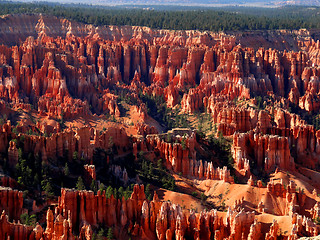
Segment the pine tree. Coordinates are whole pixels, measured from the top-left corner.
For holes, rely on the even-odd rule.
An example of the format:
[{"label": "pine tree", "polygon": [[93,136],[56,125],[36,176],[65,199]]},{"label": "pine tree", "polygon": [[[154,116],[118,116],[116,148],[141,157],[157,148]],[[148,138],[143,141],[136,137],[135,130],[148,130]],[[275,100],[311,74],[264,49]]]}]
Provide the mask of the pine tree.
[{"label": "pine tree", "polygon": [[23,213],[25,214],[21,214],[20,218],[22,223],[26,225],[34,227],[36,225],[37,219],[35,214],[29,216],[27,213]]},{"label": "pine tree", "polygon": [[78,159],[78,152],[76,150],[73,154],[73,159],[74,161]]},{"label": "pine tree", "polygon": [[124,195],[124,190],[122,186],[118,189],[118,198],[121,199],[122,199],[122,198]]},{"label": "pine tree", "polygon": [[181,143],[183,151],[184,150],[186,149],[186,142],[185,138],[182,138]]},{"label": "pine tree", "polygon": [[47,197],[48,198],[50,198],[54,196],[53,188],[51,183],[52,179],[50,178],[47,180],[43,180],[41,183],[43,190],[44,190]]},{"label": "pine tree", "polygon": [[110,196],[113,195],[113,188],[110,186],[109,185],[106,191],[106,197],[108,198],[112,197]]},{"label": "pine tree", "polygon": [[104,230],[105,229],[101,228],[98,233],[97,235],[97,239],[100,240],[104,239]]},{"label": "pine tree", "polygon": [[112,240],[113,238],[113,231],[111,227],[108,229],[107,235],[107,239],[109,240]]},{"label": "pine tree", "polygon": [[76,186],[77,190],[85,190],[85,185],[84,187],[83,179],[79,176]]},{"label": "pine tree", "polygon": [[98,189],[97,188],[97,182],[93,179],[91,183],[90,188],[94,193],[96,193]]},{"label": "pine tree", "polygon": [[69,170],[68,163],[66,163],[64,169],[64,174],[65,176],[69,176],[69,172],[70,174]]},{"label": "pine tree", "polygon": [[101,191],[106,190],[105,185],[102,183],[100,183],[99,186],[99,191],[103,192]]}]

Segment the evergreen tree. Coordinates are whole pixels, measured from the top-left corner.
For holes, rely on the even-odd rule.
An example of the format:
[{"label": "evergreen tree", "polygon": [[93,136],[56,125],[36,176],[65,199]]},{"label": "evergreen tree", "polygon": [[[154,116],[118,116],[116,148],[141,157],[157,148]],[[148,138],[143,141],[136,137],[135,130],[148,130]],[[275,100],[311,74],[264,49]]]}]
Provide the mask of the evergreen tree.
[{"label": "evergreen tree", "polygon": [[118,189],[118,198],[121,199],[122,199],[122,198],[124,195],[124,190],[122,186]]},{"label": "evergreen tree", "polygon": [[35,214],[29,216],[27,213],[23,213],[22,215],[21,213],[20,219],[22,223],[23,224],[34,227],[36,224],[37,219]]},{"label": "evergreen tree", "polygon": [[152,199],[152,195],[150,187],[150,184],[148,184],[146,185],[145,194],[147,199],[151,201]]},{"label": "evergreen tree", "polygon": [[99,191],[103,191],[106,190],[105,185],[102,183],[100,183],[99,186]]},{"label": "evergreen tree", "polygon": [[79,176],[78,180],[76,184],[76,189],[79,190],[85,190],[85,186],[83,182],[83,179]]},{"label": "evergreen tree", "polygon": [[185,150],[186,148],[186,141],[184,137],[183,137],[181,141],[182,149]]},{"label": "evergreen tree", "polygon": [[73,154],[73,160],[77,160],[78,158],[78,152],[76,150]]},{"label": "evergreen tree", "polygon": [[106,197],[108,198],[112,197],[110,196],[113,195],[113,188],[110,186],[109,185],[106,191]]},{"label": "evergreen tree", "polygon": [[47,181],[47,182],[44,188],[45,193],[48,199],[49,198],[50,198],[54,196],[54,194],[52,186],[50,181]]},{"label": "evergreen tree", "polygon": [[64,169],[64,174],[65,176],[69,176],[70,172],[69,171],[68,163],[66,161]]},{"label": "evergreen tree", "polygon": [[98,189],[97,188],[97,182],[93,179],[91,183],[90,188],[94,193],[96,193]]},{"label": "evergreen tree", "polygon": [[113,240],[114,236],[113,238],[113,231],[111,227],[108,229],[107,235],[107,239],[109,240]]},{"label": "evergreen tree", "polygon": [[103,240],[104,238],[104,230],[105,229],[101,228],[98,233],[97,236],[97,240]]}]

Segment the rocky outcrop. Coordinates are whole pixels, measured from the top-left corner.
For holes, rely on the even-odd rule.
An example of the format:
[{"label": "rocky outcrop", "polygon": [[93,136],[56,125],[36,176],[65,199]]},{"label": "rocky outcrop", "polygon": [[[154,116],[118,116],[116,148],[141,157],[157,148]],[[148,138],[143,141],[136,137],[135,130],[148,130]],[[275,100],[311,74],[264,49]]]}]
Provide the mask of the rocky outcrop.
[{"label": "rocky outcrop", "polygon": [[147,151],[159,153],[160,157],[164,160],[167,167],[177,173],[181,173],[186,176],[191,176],[200,179],[208,179],[221,180],[232,183],[235,181],[226,167],[220,168],[214,168],[212,162],[197,160],[195,147],[196,141],[196,133],[188,129],[174,129],[166,134],[150,135],[146,135],[145,141],[141,139],[133,144],[133,152],[137,159],[138,151]]},{"label": "rocky outcrop", "polygon": [[[285,207],[277,214],[293,216],[292,215],[295,213],[299,212],[303,209],[305,204],[306,196],[303,191],[300,190],[302,189],[298,189],[296,184],[294,181],[290,181],[288,185],[283,184],[282,179],[280,182],[276,183],[272,180],[267,184],[267,193],[274,197],[282,198],[284,203],[285,203]],[[279,210],[281,209],[280,207]]]},{"label": "rocky outcrop", "polygon": [[254,133],[252,130],[247,133],[235,133],[233,137],[233,145],[232,150],[234,159],[238,163],[242,161],[241,159],[247,159],[251,156],[255,157],[250,161],[255,161],[258,167],[262,167],[267,173],[273,171],[278,167],[283,169],[290,170],[294,169],[294,161],[290,154],[288,138],[272,135],[263,135],[258,133]]},{"label": "rocky outcrop", "polygon": [[20,216],[23,212],[23,194],[21,191],[10,189],[12,188],[4,187],[0,186],[0,208],[1,212],[5,211],[8,215],[9,220],[19,220]]},{"label": "rocky outcrop", "polygon": [[84,164],[84,178],[85,182],[87,185],[88,186],[94,181],[96,181],[96,172],[95,165],[90,165],[86,164],[85,166]]},{"label": "rocky outcrop", "polygon": [[[276,239],[279,235],[279,224],[275,221],[269,228],[262,228],[261,223],[257,221],[256,217],[254,212],[246,212],[242,209],[238,210],[232,210],[229,208],[227,213],[222,215],[215,210],[207,211],[206,210],[196,214],[192,209],[189,214],[178,205],[166,201],[162,202],[158,199],[156,192],[152,201],[146,200],[143,186],[135,185],[130,199],[116,199],[112,196],[107,199],[104,192],[99,191],[97,195],[90,191],[79,191],[67,189],[62,189],[58,205],[54,210],[48,209],[46,216],[46,227],[44,230],[38,223],[33,229],[19,223],[10,223],[7,216],[3,213],[0,220],[0,233],[3,239],[7,236],[14,237],[14,239],[62,239],[79,239],[72,234],[78,231],[80,239],[91,239],[93,230],[96,226],[117,226],[115,236],[129,232],[132,236],[149,239],[182,239],[188,237],[194,239],[226,239]],[[291,215],[292,217],[292,228],[291,237],[297,236],[301,231],[305,231],[311,236],[315,236],[318,232],[316,225],[310,220],[295,213]],[[295,192],[291,188],[295,186],[289,185],[286,194]],[[270,194],[277,194],[268,186]],[[276,189],[275,185],[272,189]]]},{"label": "rocky outcrop", "polygon": [[279,225],[277,221],[275,219],[270,227],[270,228],[269,232],[266,235],[265,239],[272,240],[277,239],[279,235]]},{"label": "rocky outcrop", "polygon": [[291,235],[294,236],[301,234],[303,231],[307,232],[308,235],[312,237],[315,236],[319,235],[319,231],[315,223],[309,218],[297,214],[293,214],[292,219],[293,228],[292,229]]},{"label": "rocky outcrop", "polygon": [[137,130],[137,134],[145,136],[151,134],[158,134],[158,130],[153,126],[149,127],[151,126],[141,123],[137,123],[135,126],[135,127]]},{"label": "rocky outcrop", "polygon": [[10,123],[3,125],[3,134],[2,140],[3,144],[8,146],[8,149],[3,148],[1,153],[6,153],[8,150],[8,164],[12,169],[18,161],[18,150],[15,141],[10,141],[8,145],[8,140],[12,137],[16,138],[19,141],[23,141],[23,147],[22,152],[26,153],[33,152],[34,156],[38,155],[45,163],[48,158],[55,160],[60,157],[66,156],[71,161],[74,157],[74,153],[77,153],[77,158],[92,159],[94,148],[101,148],[107,150],[113,148],[120,154],[129,151],[129,139],[123,128],[108,127],[104,132],[100,133],[89,127],[84,127],[76,129],[69,128],[61,132],[53,132],[50,137],[44,136],[30,135],[26,134],[12,135]]},{"label": "rocky outcrop", "polygon": [[35,234],[30,226],[22,225],[19,220],[17,223],[13,222],[14,223],[9,222],[8,216],[7,216],[3,210],[0,219],[0,238],[3,239],[15,239],[19,240],[28,239],[41,239],[39,238],[35,238]]},{"label": "rocky outcrop", "polygon": [[[255,214],[242,211],[238,212],[229,210],[224,220],[219,216],[215,210],[211,210],[210,212],[204,211],[197,215],[192,211],[190,213],[188,217],[182,211],[180,207],[164,201],[162,204],[161,209],[157,218],[156,227],[157,239],[167,239],[169,235],[171,240],[174,234],[177,240],[188,236],[194,239],[210,239],[214,236],[217,239],[223,239],[226,237],[229,239],[235,239],[242,238],[247,239],[250,231],[250,225],[254,223]],[[255,236],[259,236],[258,232]],[[253,234],[251,230],[251,236]]]},{"label": "rocky outcrop", "polygon": [[[138,110],[143,123],[147,117],[147,110],[139,97],[140,91],[154,97],[163,97],[168,107],[175,107],[181,101],[181,111],[187,113],[206,111],[211,114],[213,123],[219,131],[226,135],[232,135],[235,131],[244,132],[255,129],[263,134],[270,133],[289,138],[290,145],[300,146],[294,149],[299,157],[304,157],[305,150],[317,156],[317,139],[316,132],[308,127],[297,128],[297,115],[290,114],[282,109],[289,109],[290,102],[309,112],[318,110],[319,71],[313,66],[317,61],[317,42],[300,39],[298,44],[303,51],[290,52],[271,49],[245,47],[235,44],[245,36],[231,36],[209,32],[187,31],[183,32],[150,29],[141,27],[95,27],[52,17],[39,15],[17,16],[16,29],[7,29],[7,22],[11,22],[14,17],[9,15],[2,19],[2,29],[9,33],[0,37],[7,44],[7,37],[12,35],[12,43],[16,38],[12,34],[20,35],[19,39],[26,39],[20,45],[12,47],[3,45],[0,49],[1,60],[0,77],[0,97],[7,102],[12,103],[14,107],[30,111],[32,106],[42,116],[60,119],[71,119],[93,113],[121,116],[118,100],[125,99],[140,106]],[[155,133],[155,129],[148,128],[140,122],[137,126],[138,133],[143,135]],[[257,105],[261,108],[275,101],[275,111],[269,108],[262,111],[256,109]],[[308,165],[314,168],[319,159],[311,161]],[[252,97],[257,95],[262,96],[260,104]],[[283,30],[279,36],[287,36],[291,34]],[[24,31],[18,31],[24,21]],[[8,141],[4,145],[4,153],[8,148]]]},{"label": "rocky outcrop", "polygon": [[13,178],[6,175],[2,175],[1,173],[0,178],[0,186],[12,188],[13,189],[17,188],[18,185],[17,181],[13,179]]},{"label": "rocky outcrop", "polygon": [[232,239],[240,239],[249,235],[251,229],[252,228],[248,226],[251,226],[254,222],[255,215],[254,212],[249,212],[239,211],[241,212],[234,211],[230,211],[230,208],[227,215],[227,220],[230,225],[230,230],[231,230],[229,238]]},{"label": "rocky outcrop", "polygon": [[18,154],[19,156],[18,150],[16,146],[16,143],[14,141],[10,141],[9,143],[8,156],[8,163],[10,168],[13,169],[16,165],[18,162]]},{"label": "rocky outcrop", "polygon": [[311,218],[315,220],[319,218],[320,218],[320,207],[319,202],[316,202],[316,203],[312,209],[310,210]]},{"label": "rocky outcrop", "polygon": [[73,230],[79,230],[84,222],[93,226],[102,225],[113,226],[111,225],[120,224],[123,226],[130,222],[134,224],[134,219],[139,219],[141,214],[141,209],[143,202],[145,199],[144,186],[135,185],[131,198],[127,200],[123,199],[116,199],[112,196],[107,199],[105,193],[100,190],[96,196],[92,191],[76,191],[68,189],[61,189],[61,197],[59,197],[58,206],[58,211],[66,218],[69,211],[71,214],[71,225]]},{"label": "rocky outcrop", "polygon": [[72,232],[71,223],[71,214],[69,211],[67,217],[65,218],[60,214],[57,211],[59,209],[56,209],[55,215],[50,208],[48,210],[46,216],[46,228],[44,232],[40,225],[36,226],[33,231],[36,232],[36,237],[38,234],[39,238],[42,235],[46,239],[75,239],[75,238]]},{"label": "rocky outcrop", "polygon": [[9,137],[11,134],[11,123],[9,120],[7,123],[3,124],[0,128],[0,152],[2,152],[2,153],[6,152],[9,146]]},{"label": "rocky outcrop", "polygon": [[[109,92],[108,85],[122,82],[135,92],[140,90],[135,86],[150,82],[152,92],[156,89],[157,96],[163,94],[168,106],[172,107],[179,102],[179,91],[183,91],[182,111],[190,113],[206,108],[215,114],[212,102],[215,97],[225,97],[229,100],[250,98],[252,94],[265,94],[272,92],[281,98],[288,94],[290,101],[309,111],[318,110],[317,100],[317,75],[308,61],[314,61],[314,53],[309,60],[308,55],[302,51],[294,52],[247,48],[235,44],[236,37],[211,32],[187,31],[183,32],[162,30],[153,30],[144,27],[116,26],[95,27],[52,17],[39,15],[23,15],[14,16],[22,21],[15,21],[15,30],[7,29],[14,17],[9,15],[1,19],[3,31],[9,34],[0,35],[0,40],[11,45],[15,40],[14,34],[24,41],[20,46],[10,47],[3,46],[0,50],[2,67],[0,72],[1,80],[0,96],[6,100],[16,102],[22,91],[27,97],[24,102],[34,104],[39,102],[38,110],[50,116],[59,116],[63,113],[68,118],[87,114],[91,111],[119,116],[120,112],[116,102],[117,97]],[[226,116],[242,121],[240,129],[248,127],[246,110],[229,114],[226,109],[218,117],[227,120]],[[313,47],[309,45],[307,51],[313,53],[316,48],[316,43]],[[24,31],[18,30],[25,20]],[[196,83],[200,85],[185,92],[186,88],[194,87]],[[289,82],[286,90],[284,82]],[[9,35],[13,40],[7,41]],[[203,39],[214,39],[209,42]]]},{"label": "rocky outcrop", "polygon": [[[179,133],[179,129],[169,132],[165,135],[150,135],[146,136],[146,142],[139,142],[145,146],[147,150],[152,149],[160,153],[161,158],[163,158],[168,168],[172,168],[176,172],[181,172],[186,175],[192,174],[194,171],[190,158],[192,159],[196,159],[196,153],[194,147],[196,141],[195,136],[195,132],[192,132],[188,129],[182,129]],[[190,166],[192,169],[191,171]]]}]

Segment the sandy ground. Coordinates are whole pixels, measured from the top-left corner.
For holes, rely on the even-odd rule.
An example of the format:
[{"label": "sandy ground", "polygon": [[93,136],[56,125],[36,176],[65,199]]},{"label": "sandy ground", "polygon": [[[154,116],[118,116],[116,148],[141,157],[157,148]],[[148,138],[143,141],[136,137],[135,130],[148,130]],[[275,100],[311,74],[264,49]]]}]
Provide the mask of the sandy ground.
[{"label": "sandy ground", "polygon": [[169,201],[174,202],[172,203],[179,204],[184,210],[188,210],[192,209],[196,211],[194,212],[200,212],[204,210],[205,208],[206,207],[202,205],[200,200],[191,196],[190,195],[181,193],[175,192],[160,188],[160,189],[157,190],[157,194],[158,194],[160,200]]}]

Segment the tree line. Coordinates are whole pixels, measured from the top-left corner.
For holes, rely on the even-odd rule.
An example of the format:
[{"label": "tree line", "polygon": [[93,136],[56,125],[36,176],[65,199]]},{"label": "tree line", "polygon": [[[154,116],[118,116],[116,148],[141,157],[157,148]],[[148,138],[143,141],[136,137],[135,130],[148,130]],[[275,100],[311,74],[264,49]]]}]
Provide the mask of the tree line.
[{"label": "tree line", "polygon": [[94,6],[78,4],[72,4],[66,5],[60,4],[38,3],[23,3],[1,2],[0,14],[27,13],[27,14],[40,13],[56,16],[88,24],[99,25],[124,25],[145,26],[157,29],[190,30],[230,31],[239,30],[268,30],[281,29],[320,28],[320,8],[292,7],[279,8],[275,9],[255,8],[213,8],[193,10],[150,10],[100,6]]}]

